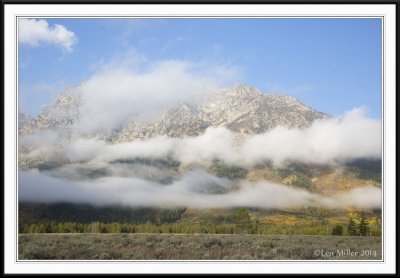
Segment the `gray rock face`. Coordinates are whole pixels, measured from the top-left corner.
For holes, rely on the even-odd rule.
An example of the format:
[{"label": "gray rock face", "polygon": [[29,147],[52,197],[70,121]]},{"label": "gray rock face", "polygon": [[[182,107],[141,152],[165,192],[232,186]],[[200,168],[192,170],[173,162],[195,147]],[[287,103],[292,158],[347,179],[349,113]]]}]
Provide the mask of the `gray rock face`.
[{"label": "gray rock face", "polygon": [[[280,125],[291,127],[306,127],[316,119],[327,117],[324,113],[317,112],[310,107],[289,96],[273,94],[264,94],[252,87],[240,84],[206,95],[194,105],[180,103],[168,111],[156,120],[145,123],[134,116],[130,122],[120,130],[96,135],[108,141],[119,142],[129,142],[139,138],[148,138],[160,135],[166,135],[171,137],[190,136],[196,136],[203,133],[207,127],[223,126],[234,132],[242,134],[257,134]],[[26,115],[19,115],[19,135],[29,134],[35,131],[51,130],[55,129],[67,132],[72,125],[77,122],[84,113],[84,101],[79,86],[69,89],[58,96],[54,104],[46,108],[34,119]]]},{"label": "gray rock face", "polygon": [[[69,161],[61,161],[57,154],[58,148],[74,139],[95,137],[109,144],[127,142],[131,142],[140,138],[150,138],[159,135],[164,135],[172,137],[197,136],[201,134],[209,127],[216,127],[223,126],[234,132],[238,140],[252,134],[258,134],[280,125],[302,128],[308,126],[316,119],[328,117],[327,115],[316,111],[292,97],[283,95],[265,94],[254,88],[244,85],[236,85],[230,88],[211,93],[206,95],[194,104],[180,103],[154,119],[142,118],[135,116],[121,129],[100,131],[95,133],[75,129],[74,125],[89,112],[86,108],[83,95],[79,87],[74,87],[59,95],[53,105],[46,107],[35,119],[23,114],[19,114],[19,167],[31,168],[39,165],[46,166],[48,161],[53,161],[48,165],[53,165],[55,161],[62,164]],[[47,147],[53,147],[54,154],[45,152]]]},{"label": "gray rock face", "polygon": [[41,131],[51,129],[67,128],[77,121],[78,121],[81,114],[83,100],[78,85],[77,87],[73,87],[64,92],[59,95],[53,105],[47,107],[43,109],[35,119],[30,118],[29,121],[24,121],[23,123],[19,123],[19,133],[23,135],[24,134],[29,134],[35,131]]},{"label": "gray rock face", "polygon": [[30,125],[33,120],[33,118],[27,114],[25,113],[18,113],[18,124],[19,128],[21,128],[26,125]]},{"label": "gray rock face", "polygon": [[140,138],[151,137],[157,135],[167,135],[173,137],[177,137],[185,135],[190,136],[195,136],[201,134],[207,127],[214,126],[224,126],[233,131],[243,134],[258,134],[280,125],[301,128],[310,125],[312,121],[327,117],[326,114],[316,111],[292,97],[283,95],[271,94],[264,94],[252,87],[240,84],[230,88],[216,92],[207,96],[194,107],[182,103],[171,109],[163,116],[158,120],[148,124],[144,124],[134,119],[121,131],[118,142],[128,142]]}]

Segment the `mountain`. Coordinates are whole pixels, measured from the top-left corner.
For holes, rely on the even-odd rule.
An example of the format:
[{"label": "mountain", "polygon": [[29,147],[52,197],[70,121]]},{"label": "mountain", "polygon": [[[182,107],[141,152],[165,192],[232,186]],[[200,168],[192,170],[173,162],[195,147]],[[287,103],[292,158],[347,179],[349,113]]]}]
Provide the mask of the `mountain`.
[{"label": "mountain", "polygon": [[[258,134],[280,125],[291,127],[305,127],[315,120],[327,117],[326,114],[316,111],[307,105],[290,96],[275,94],[265,94],[255,88],[242,84],[238,84],[233,87],[208,94],[196,103],[180,103],[170,109],[159,118],[150,122],[144,122],[134,115],[123,128],[116,131],[103,131],[100,137],[116,142],[128,142],[140,138],[147,138],[159,135],[165,135],[173,137],[188,136],[196,136],[204,132],[205,128],[223,126],[234,132],[245,134]],[[47,107],[34,119],[19,124],[19,131],[21,135],[31,133],[38,130],[45,130],[60,129],[67,130],[77,122],[84,113],[89,112],[85,110],[84,100],[79,85],[69,89],[58,96],[53,104]]]},{"label": "mountain", "polygon": [[[318,195],[325,198],[367,186],[382,187],[381,160],[362,159],[330,164],[316,164],[297,161],[287,161],[278,167],[266,160],[255,165],[231,165],[226,161],[214,159],[210,164],[198,162],[186,165],[174,156],[148,157],[135,156],[124,156],[131,144],[109,146],[114,143],[131,142],[138,139],[164,135],[175,137],[200,135],[209,127],[225,127],[238,135],[248,135],[259,134],[278,126],[283,125],[293,128],[303,128],[309,126],[314,120],[329,117],[292,97],[278,94],[266,94],[250,86],[239,84],[232,87],[207,94],[195,102],[178,104],[163,113],[157,113],[152,119],[134,114],[120,130],[107,131],[94,134],[73,126],[89,113],[80,86],[71,88],[58,96],[53,104],[45,108],[35,119],[25,114],[19,114],[19,143],[18,162],[20,172],[33,169],[38,170],[43,183],[50,183],[42,195],[53,194],[52,186],[62,183],[65,188],[60,189],[62,193],[76,187],[77,195],[85,194],[85,189],[79,194],[81,184],[88,188],[92,181],[103,187],[110,186],[109,191],[111,197],[113,190],[121,190],[128,195],[132,186],[148,186],[148,195],[156,194],[157,198],[163,198],[169,187],[178,187],[177,194],[188,191],[195,195],[204,194],[204,200],[218,198],[223,194],[240,192],[247,199],[247,191],[256,190],[256,185],[265,181],[286,186],[284,193],[276,198],[291,199],[290,189],[303,189],[311,196]],[[71,221],[78,223],[90,223],[98,221],[105,223],[151,223],[155,225],[170,223],[181,225],[235,225],[235,215],[239,207],[213,209],[177,208],[169,208],[167,203],[172,194],[168,196],[165,208],[150,207],[137,207],[133,200],[132,207],[122,205],[106,206],[86,204],[67,201],[61,202],[39,203],[19,202],[19,219],[22,229],[30,228],[32,223],[63,223]],[[328,209],[324,207],[289,207],[272,209],[253,207],[249,208],[249,216],[254,225],[263,224],[275,233],[285,233],[289,231],[298,231],[302,233],[330,233],[334,224],[347,225],[348,217],[358,213],[358,208],[341,209]],[[376,217],[375,233],[380,234],[380,210],[366,210],[370,218]],[[102,153],[106,159],[110,149],[117,155],[108,161],[100,156],[93,158],[92,153]],[[93,146],[81,138],[96,136]],[[27,188],[33,188],[36,182],[29,180]],[[107,152],[101,149],[105,140],[108,148]],[[106,117],[114,111],[104,111]],[[149,147],[144,146],[143,152],[148,151]],[[106,189],[99,188],[99,195]],[[56,131],[39,133],[35,131]],[[164,144],[162,140],[155,144]],[[19,192],[24,192],[21,185]],[[196,174],[186,175],[192,171]],[[265,202],[270,199],[266,195]],[[242,188],[238,187],[244,181]]]},{"label": "mountain", "polygon": [[264,94],[255,88],[241,84],[239,84],[230,88],[218,91],[208,95],[196,104],[192,105],[181,103],[167,111],[160,119],[150,123],[145,124],[135,119],[129,122],[122,131],[117,141],[120,142],[128,142],[140,138],[152,137],[156,135],[167,135],[173,137],[178,137],[183,135],[194,136],[201,134],[208,127],[224,126],[234,132],[245,134],[258,134],[280,125],[300,128],[308,126],[315,120],[327,117],[326,114],[316,111],[292,97],[284,95],[272,94]]},{"label": "mountain", "polygon": [[83,98],[79,86],[75,86],[70,88],[58,95],[55,101],[52,105],[46,107],[40,112],[36,118],[30,118],[29,121],[23,120],[23,122],[19,122],[19,133],[22,135],[31,133],[35,131],[42,130],[56,129],[63,128],[67,128],[71,126],[78,121],[83,109]]},{"label": "mountain", "polygon": [[[259,134],[281,125],[293,128],[303,128],[309,126],[315,120],[331,116],[317,111],[293,97],[276,94],[267,94],[247,85],[239,84],[232,87],[206,94],[196,102],[180,103],[150,120],[142,115],[131,115],[125,126],[118,130],[94,134],[78,128],[74,128],[77,123],[90,112],[85,104],[85,98],[79,85],[60,94],[52,105],[47,106],[35,119],[20,113],[19,120],[19,153],[18,161],[20,171],[36,169],[57,179],[88,181],[99,178],[134,178],[168,186],[183,178],[189,171],[200,170],[214,177],[219,177],[233,186],[227,190],[235,190],[235,185],[240,179],[255,183],[265,181],[303,189],[313,193],[327,196],[368,185],[381,186],[381,160],[374,161],[368,160],[341,162],[325,165],[288,161],[276,168],[269,160],[261,161],[255,165],[232,165],[222,159],[205,158],[205,164],[200,160],[193,162],[189,159],[187,163],[178,156],[169,155],[141,156],[141,145],[131,144],[110,146],[114,143],[131,142],[138,139],[166,135],[171,137],[192,136],[200,135],[209,127],[225,127],[233,132],[235,136]],[[226,188],[214,186],[213,182],[207,182],[198,188],[195,194],[203,194],[203,189],[209,194],[222,194]],[[165,141],[154,142],[144,147],[143,152],[157,153],[157,145]],[[130,145],[134,146],[133,155],[125,155],[125,149],[129,149]],[[114,111],[104,111],[106,117],[110,115]],[[93,136],[96,140],[79,140]],[[55,131],[35,134],[35,131]],[[192,156],[201,156],[197,151]],[[219,148],[224,142],[214,148]]]},{"label": "mountain", "polygon": [[33,118],[27,114],[25,113],[20,113],[22,112],[18,113],[18,126],[22,128],[22,127],[26,125],[30,125],[33,120]]}]

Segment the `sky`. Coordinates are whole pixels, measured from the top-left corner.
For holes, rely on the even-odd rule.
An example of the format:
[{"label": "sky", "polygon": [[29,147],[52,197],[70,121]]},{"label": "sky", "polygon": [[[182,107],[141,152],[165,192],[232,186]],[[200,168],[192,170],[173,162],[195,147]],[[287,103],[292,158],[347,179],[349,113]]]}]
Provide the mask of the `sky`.
[{"label": "sky", "polygon": [[196,70],[203,73],[212,68],[211,74],[224,79],[223,86],[229,86],[239,82],[250,85],[266,93],[279,93],[293,96],[317,110],[333,115],[340,115],[357,107],[363,107],[370,118],[381,119],[381,19],[345,19],[341,18],[301,19],[276,18],[262,19],[221,19],[184,19],[50,19],[19,20],[19,110],[35,117],[42,108],[52,103],[56,94],[71,86],[86,82],[103,71],[121,66],[128,68],[149,67],[160,61],[181,61],[195,66]]}]

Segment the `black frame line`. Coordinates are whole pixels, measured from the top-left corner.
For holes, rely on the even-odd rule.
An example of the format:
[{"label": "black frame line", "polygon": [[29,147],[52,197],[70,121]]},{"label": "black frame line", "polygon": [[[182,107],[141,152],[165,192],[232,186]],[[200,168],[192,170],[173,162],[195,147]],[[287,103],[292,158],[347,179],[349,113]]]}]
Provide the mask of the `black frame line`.
[{"label": "black frame line", "polygon": [[[75,262],[79,261],[88,262],[104,262],[108,263],[123,262],[136,263],[151,262],[149,263],[158,262],[162,263],[167,262],[185,262],[190,263],[194,262],[217,263],[250,263],[271,262],[276,263],[276,260],[196,260],[111,260],[50,260],[18,260],[18,234],[17,232],[16,243],[16,255],[17,257],[15,262],[30,262],[47,262],[51,263],[56,262]],[[384,257],[385,252],[384,243],[384,238],[385,228],[382,237],[382,256],[381,260],[332,260],[327,261],[321,260],[279,260],[279,262],[304,262],[309,263],[322,262],[329,263],[354,262],[358,263],[363,262],[367,262],[380,263],[385,262]],[[17,166],[16,181],[16,202],[17,206],[16,213],[16,231],[19,231],[18,206],[18,148],[16,149]],[[16,40],[16,77],[17,75],[16,84],[16,119],[18,119],[18,43]],[[79,19],[83,17],[79,16],[72,16],[68,17],[60,16],[53,16],[45,17],[34,15],[36,16],[16,16],[16,25],[17,26],[19,18],[58,18]],[[161,18],[181,18],[177,16],[133,16],[129,17],[122,17],[127,19],[142,18],[156,19]],[[222,18],[220,19],[229,18],[237,18],[233,16],[184,16],[183,18]],[[370,16],[373,18],[381,18],[382,26],[382,56],[384,51],[383,43],[384,33],[384,16]],[[114,19],[118,19],[121,17],[115,16],[90,16],[90,18],[103,19],[101,18]],[[324,18],[319,16],[297,16],[293,18]],[[381,101],[382,109],[382,114],[384,111],[384,90],[382,90],[382,97]],[[382,173],[382,196],[384,196],[385,189],[383,178],[383,171]],[[272,18],[292,18],[291,16],[275,16]],[[341,17],[335,16],[331,16],[335,18],[353,18],[353,16],[345,16]],[[382,208],[383,220],[384,218],[384,201],[382,204]],[[383,72],[384,66],[384,61],[382,58],[382,75],[384,76]],[[356,16],[356,18],[369,18],[369,16]],[[17,146],[18,146],[18,128],[16,134]],[[263,17],[256,17],[259,18],[270,18],[268,15]],[[384,169],[384,160],[382,158],[382,166]],[[382,228],[386,222],[387,221],[383,221]],[[16,32],[18,33],[18,28],[16,27]],[[244,18],[253,18],[248,16]],[[384,118],[382,118],[382,122],[384,122]],[[83,18],[87,18],[84,15]],[[382,84],[384,83],[382,79]]]}]

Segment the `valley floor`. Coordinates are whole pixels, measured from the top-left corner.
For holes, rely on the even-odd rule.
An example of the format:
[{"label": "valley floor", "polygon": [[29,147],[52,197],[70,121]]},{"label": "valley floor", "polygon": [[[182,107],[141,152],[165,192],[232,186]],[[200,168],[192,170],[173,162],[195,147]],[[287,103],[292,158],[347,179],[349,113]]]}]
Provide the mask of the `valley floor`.
[{"label": "valley floor", "polygon": [[382,256],[381,243],[381,237],[336,236],[284,235],[255,235],[245,234],[241,235],[215,234],[100,234],[45,234],[19,234],[19,260],[26,260],[381,260]]}]

